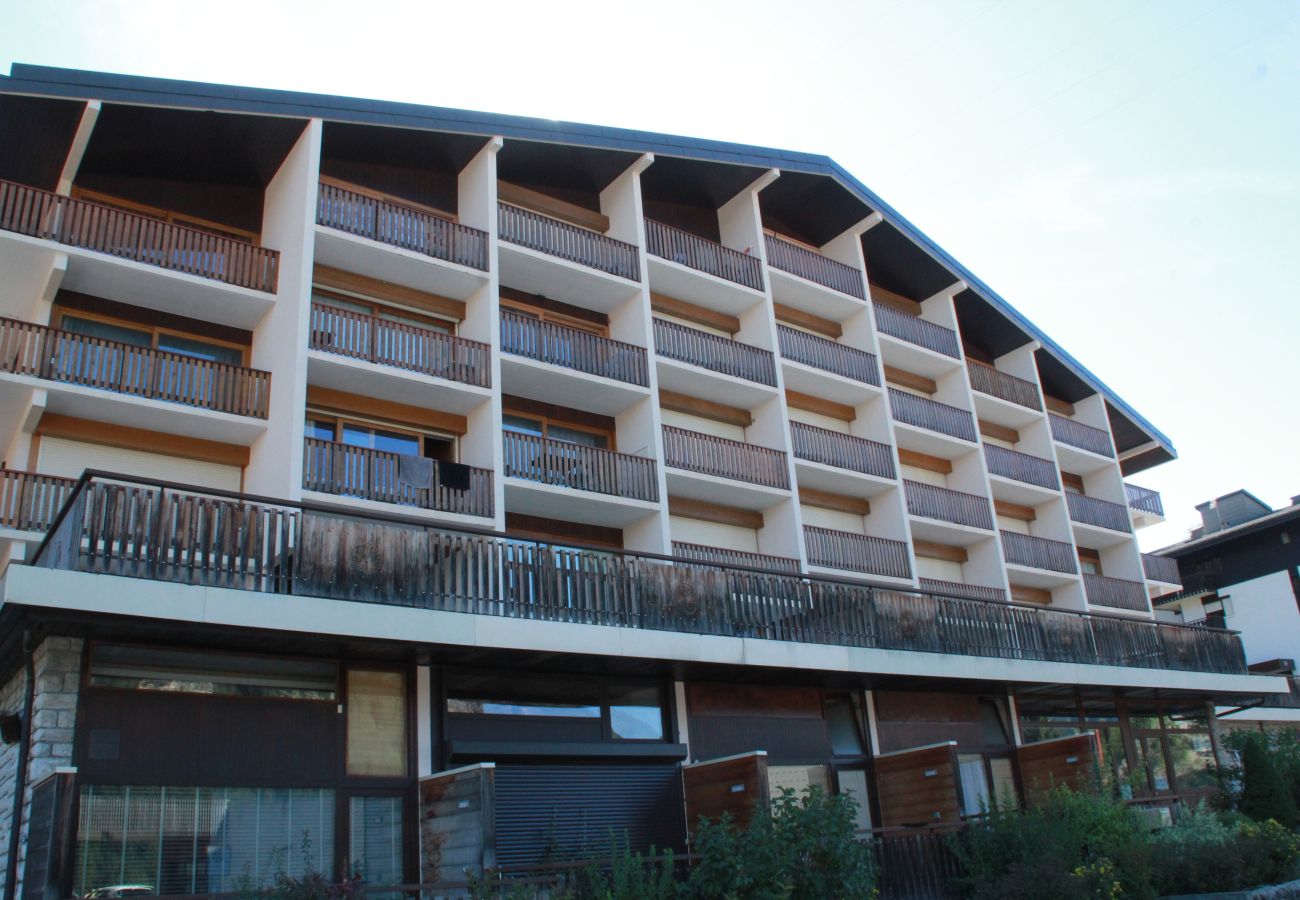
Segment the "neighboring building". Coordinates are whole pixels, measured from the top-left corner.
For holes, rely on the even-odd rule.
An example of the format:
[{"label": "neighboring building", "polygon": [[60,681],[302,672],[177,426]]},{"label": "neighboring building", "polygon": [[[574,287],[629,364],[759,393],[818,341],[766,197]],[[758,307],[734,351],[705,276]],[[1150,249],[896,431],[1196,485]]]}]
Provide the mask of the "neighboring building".
[{"label": "neighboring building", "polygon": [[25,898],[139,884],[167,893],[222,891],[308,866],[382,885],[455,878],[465,869],[591,854],[614,829],[636,845],[681,846],[693,817],[730,808],[742,815],[776,786],[822,785],[861,798],[863,827],[955,823],[997,795],[1031,797],[1052,781],[1086,782],[1097,758],[1152,803],[1170,805],[1202,788],[1211,726],[1193,719],[1221,698],[1285,692],[1286,680],[1249,674],[1234,634],[1155,621],[1148,598],[1178,588],[1171,567],[1139,554],[1133,527],[1161,519],[1159,497],[1123,479],[1173,457],[1170,442],[1074,359],[862,185],[824,157],[619,130],[397,104],[18,66],[0,91],[0,445],[5,448],[0,674],[5,712],[0,797],[23,797],[0,821]]},{"label": "neighboring building", "polygon": [[1251,671],[1290,677],[1293,687],[1291,695],[1242,698],[1219,708],[1218,714],[1225,723],[1258,727],[1300,725],[1300,691],[1296,690],[1295,660],[1300,656],[1300,497],[1292,498],[1291,505],[1276,511],[1243,489],[1196,506],[1203,522],[1186,541],[1158,550],[1156,554],[1177,564],[1183,590],[1158,598],[1156,616],[1190,624],[1202,624],[1238,631]]}]

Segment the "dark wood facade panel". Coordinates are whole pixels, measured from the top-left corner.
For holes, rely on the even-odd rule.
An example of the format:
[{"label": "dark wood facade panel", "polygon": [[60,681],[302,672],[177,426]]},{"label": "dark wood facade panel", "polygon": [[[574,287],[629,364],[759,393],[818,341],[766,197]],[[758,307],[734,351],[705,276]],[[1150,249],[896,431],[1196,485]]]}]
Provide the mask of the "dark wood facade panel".
[{"label": "dark wood facade panel", "polygon": [[1063,787],[1082,792],[1092,792],[1098,785],[1097,740],[1093,732],[1028,744],[1018,747],[1017,754],[1026,803],[1033,806],[1055,787]]},{"label": "dark wood facade panel", "polygon": [[878,799],[881,813],[881,827],[914,826],[961,822],[961,807],[955,742],[946,743],[875,757],[875,767]]},{"label": "dark wood facade panel", "polygon": [[767,811],[769,799],[766,754],[754,752],[738,756],[703,762],[683,767],[682,774],[688,832],[692,835],[700,818],[716,819],[725,814],[730,814],[737,826],[743,828],[747,826],[756,810]]},{"label": "dark wood facade panel", "polygon": [[419,785],[419,825],[421,849],[421,882],[461,881],[467,869],[478,874],[495,864],[495,837],[494,766],[469,767],[424,778]]}]

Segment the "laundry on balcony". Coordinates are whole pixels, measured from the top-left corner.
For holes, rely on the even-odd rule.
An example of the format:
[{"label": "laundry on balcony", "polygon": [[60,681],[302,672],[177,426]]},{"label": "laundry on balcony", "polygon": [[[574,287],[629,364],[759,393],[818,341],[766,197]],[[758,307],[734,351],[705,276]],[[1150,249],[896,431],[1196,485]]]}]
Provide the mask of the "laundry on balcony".
[{"label": "laundry on balcony", "polygon": [[443,461],[438,463],[438,477],[440,486],[449,490],[466,491],[471,488],[471,467],[460,463]]},{"label": "laundry on balcony", "polygon": [[[418,489],[430,489],[433,485],[433,477],[434,465],[432,459],[408,454],[398,454],[397,459],[397,475],[399,483]],[[468,486],[468,477],[466,473],[466,489]]]}]

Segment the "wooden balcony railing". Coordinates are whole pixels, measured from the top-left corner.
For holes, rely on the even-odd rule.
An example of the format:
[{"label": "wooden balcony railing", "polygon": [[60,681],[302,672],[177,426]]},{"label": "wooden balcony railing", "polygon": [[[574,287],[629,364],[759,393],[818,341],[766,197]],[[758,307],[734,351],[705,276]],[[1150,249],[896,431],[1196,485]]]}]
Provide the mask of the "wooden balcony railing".
[{"label": "wooden balcony railing", "polygon": [[504,202],[498,202],[498,231],[501,240],[634,281],[640,280],[637,248],[633,245],[582,227]]},{"label": "wooden balcony railing", "polygon": [[984,454],[989,474],[1055,490],[1059,489],[1060,484],[1056,466],[1053,461],[1001,447],[993,444],[984,444]]},{"label": "wooden balcony railing", "polygon": [[311,311],[310,345],[312,349],[481,387],[490,387],[490,346],[430,329],[325,304],[313,303]]},{"label": "wooden balcony railing", "polygon": [[685,542],[673,541],[673,555],[681,559],[706,562],[733,567],[761,569],[796,574],[800,569],[800,562],[796,559],[752,552],[732,550]]},{"label": "wooden balcony railing", "polygon": [[417,460],[404,460],[397,454],[306,437],[304,444],[303,489],[307,490],[444,512],[486,517],[493,516],[494,496],[491,470],[430,460],[431,468],[420,471],[424,464]]},{"label": "wooden balcony railing", "polygon": [[655,318],[653,322],[656,354],[728,375],[771,386],[776,386],[774,355],[769,351],[673,322]]},{"label": "wooden balcony railing", "polygon": [[729,248],[718,243],[651,219],[646,219],[646,253],[669,260],[716,277],[760,291],[764,290],[761,261],[758,257]]},{"label": "wooden balcony railing", "polygon": [[504,431],[504,475],[541,483],[625,498],[655,502],[659,498],[655,464],[652,459],[559,440],[510,431]]},{"label": "wooden balcony railing", "polygon": [[858,269],[771,234],[765,234],[765,245],[768,264],[773,268],[789,273],[861,300],[866,300],[862,272]]},{"label": "wooden balcony railing", "polygon": [[156,218],[84,200],[78,200],[9,181],[0,181],[0,229],[227,283],[269,293],[276,292],[279,253],[241,240],[163,221]]},{"label": "wooden balcony railing", "polygon": [[271,373],[69,332],[7,318],[0,318],[0,371],[188,405],[238,415],[267,418]]},{"label": "wooden balcony railing", "polygon": [[917,580],[921,589],[929,593],[988,602],[1003,602],[1007,600],[1007,593],[1002,589],[922,577]]},{"label": "wooden balcony railing", "polygon": [[1000,533],[1005,563],[1076,575],[1078,568],[1074,547],[1070,543],[1004,530]]},{"label": "wooden balcony railing", "polygon": [[1083,577],[1086,596],[1089,604],[1118,609],[1144,612],[1149,610],[1149,600],[1145,586],[1142,582],[1085,573]]},{"label": "wooden balcony railing", "polygon": [[1142,553],[1142,561],[1145,575],[1148,579],[1182,586],[1178,565],[1176,560],[1147,553]]},{"label": "wooden balcony railing", "polygon": [[877,326],[882,333],[956,359],[961,359],[960,344],[955,331],[926,320],[898,311],[890,307],[877,303],[874,307]]},{"label": "wooden balcony railing", "polygon": [[674,468],[781,489],[789,489],[788,471],[785,452],[680,428],[664,425],[663,430],[665,464]]},{"label": "wooden balcony railing", "polygon": [[1107,457],[1114,458],[1114,452],[1109,434],[1105,431],[1052,413],[1047,413],[1053,438],[1058,442],[1089,451]]},{"label": "wooden balcony railing", "polygon": [[[413,609],[727,637],[1018,660],[1237,674],[1248,671],[1239,637],[1233,632],[1115,616],[939,596],[905,589],[885,589],[835,579],[740,570],[693,559],[686,566],[651,554],[589,550],[373,516],[347,516],[286,503],[255,502],[233,493],[105,478],[105,473],[90,473],[74,492],[33,559],[35,567],[190,585],[393,605]],[[842,559],[859,572],[865,567],[864,542]],[[899,543],[890,556],[893,569],[906,574],[907,549]]]},{"label": "wooden balcony railing", "polygon": [[1132,533],[1132,526],[1128,511],[1124,505],[1097,498],[1071,492],[1065,492],[1069,516],[1072,521],[1121,532]]},{"label": "wooden balcony railing", "polygon": [[885,444],[791,420],[792,451],[796,458],[889,479],[895,478],[895,469],[891,447]]},{"label": "wooden balcony railing", "polygon": [[69,496],[75,483],[76,479],[4,469],[0,469],[0,527],[20,531],[44,531],[49,527]]},{"label": "wooden balcony railing", "polygon": [[978,528],[992,530],[994,526],[992,510],[988,499],[981,496],[919,482],[903,479],[908,511],[912,515]]},{"label": "wooden balcony railing", "polygon": [[976,431],[974,419],[970,412],[891,387],[888,391],[891,412],[895,421],[952,436],[972,443],[976,441]]},{"label": "wooden balcony railing", "polygon": [[1125,491],[1128,504],[1131,508],[1163,518],[1164,514],[1160,492],[1125,482]]},{"label": "wooden balcony railing", "polygon": [[502,351],[508,353],[582,372],[644,387],[648,385],[647,354],[643,348],[551,322],[547,322],[503,308],[500,312]]},{"label": "wooden balcony railing", "polygon": [[907,544],[903,542],[814,526],[804,526],[806,552],[809,564],[824,567],[894,578],[909,578],[911,574]]},{"label": "wooden balcony railing", "polygon": [[1033,382],[1003,372],[991,366],[968,359],[967,366],[971,384],[973,390],[1037,411],[1042,411],[1043,407],[1039,389]]},{"label": "wooden balcony railing", "polygon": [[880,386],[880,378],[878,360],[874,354],[784,325],[777,324],[779,346],[782,358],[813,367],[863,383]]},{"label": "wooden balcony railing", "polygon": [[488,234],[482,230],[463,225],[416,207],[348,189],[338,185],[321,182],[318,192],[317,224],[434,258],[483,271],[488,270]]}]

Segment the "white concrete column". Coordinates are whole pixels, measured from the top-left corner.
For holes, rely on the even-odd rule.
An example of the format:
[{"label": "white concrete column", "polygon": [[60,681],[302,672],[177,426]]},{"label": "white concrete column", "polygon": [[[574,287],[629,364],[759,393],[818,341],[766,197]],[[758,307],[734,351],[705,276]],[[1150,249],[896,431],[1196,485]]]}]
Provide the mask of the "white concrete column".
[{"label": "white concrete column", "polygon": [[56,193],[65,196],[69,196],[102,106],[100,100],[88,100],[85,105],[57,184]]}]

